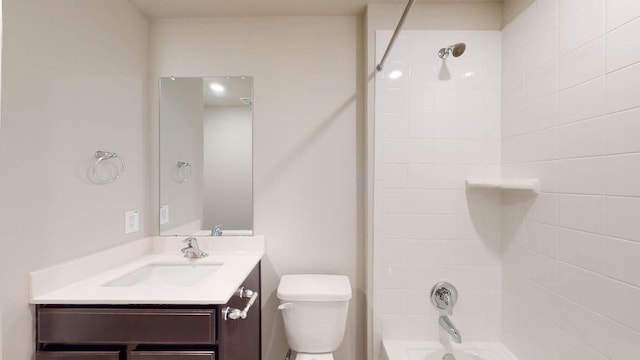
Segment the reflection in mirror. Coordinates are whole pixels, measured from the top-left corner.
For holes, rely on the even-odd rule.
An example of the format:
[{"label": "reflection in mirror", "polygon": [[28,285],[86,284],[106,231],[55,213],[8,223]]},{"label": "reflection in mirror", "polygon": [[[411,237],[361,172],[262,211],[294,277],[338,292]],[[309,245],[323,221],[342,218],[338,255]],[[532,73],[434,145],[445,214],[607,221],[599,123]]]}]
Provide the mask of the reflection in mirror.
[{"label": "reflection in mirror", "polygon": [[161,78],[160,85],[160,235],[253,235],[252,149],[252,110],[253,104],[252,77]]}]

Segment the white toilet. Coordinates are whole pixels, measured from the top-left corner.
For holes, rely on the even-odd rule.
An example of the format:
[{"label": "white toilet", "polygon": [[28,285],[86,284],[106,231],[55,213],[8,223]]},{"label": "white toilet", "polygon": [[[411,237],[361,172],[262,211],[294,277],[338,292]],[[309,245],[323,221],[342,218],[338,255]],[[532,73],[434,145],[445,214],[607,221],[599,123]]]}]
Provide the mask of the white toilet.
[{"label": "white toilet", "polygon": [[277,291],[277,296],[280,301],[278,309],[282,311],[286,336],[290,348],[297,353],[295,360],[334,360],[333,353],[343,341],[348,311],[348,305],[352,295],[350,283],[347,276],[312,274],[282,275]]}]

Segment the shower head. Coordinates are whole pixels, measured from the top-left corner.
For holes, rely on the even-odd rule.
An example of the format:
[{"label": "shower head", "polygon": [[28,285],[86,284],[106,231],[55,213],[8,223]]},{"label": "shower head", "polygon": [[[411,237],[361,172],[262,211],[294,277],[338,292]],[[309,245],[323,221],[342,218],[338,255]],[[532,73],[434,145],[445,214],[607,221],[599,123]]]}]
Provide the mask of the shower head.
[{"label": "shower head", "polygon": [[464,53],[466,49],[466,45],[463,43],[456,43],[458,44],[451,45],[446,48],[443,48],[439,50],[438,55],[441,59],[446,59],[452,53],[454,57],[458,57],[460,56]]}]

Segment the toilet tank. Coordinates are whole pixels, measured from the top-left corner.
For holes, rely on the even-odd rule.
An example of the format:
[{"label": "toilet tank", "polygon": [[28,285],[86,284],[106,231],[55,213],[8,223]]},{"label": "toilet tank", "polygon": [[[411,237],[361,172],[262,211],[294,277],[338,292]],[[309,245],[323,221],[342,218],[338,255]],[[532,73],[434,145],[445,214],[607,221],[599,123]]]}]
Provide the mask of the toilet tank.
[{"label": "toilet tank", "polygon": [[335,351],[343,340],[346,324],[349,300],[352,296],[350,283],[348,277],[340,275],[299,274],[282,276],[277,292],[283,317],[286,336],[290,348],[299,353],[329,353]]}]

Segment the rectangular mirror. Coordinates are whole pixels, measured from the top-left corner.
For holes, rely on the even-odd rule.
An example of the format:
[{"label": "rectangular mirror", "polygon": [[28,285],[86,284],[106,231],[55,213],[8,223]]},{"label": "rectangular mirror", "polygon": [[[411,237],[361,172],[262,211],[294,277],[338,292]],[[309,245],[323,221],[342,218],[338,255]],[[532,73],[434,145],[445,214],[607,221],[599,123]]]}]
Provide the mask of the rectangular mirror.
[{"label": "rectangular mirror", "polygon": [[252,166],[253,82],[251,77],[243,77],[160,78],[160,137],[159,141],[160,155],[160,235],[196,235],[201,236],[214,235],[253,235],[253,195]]}]

